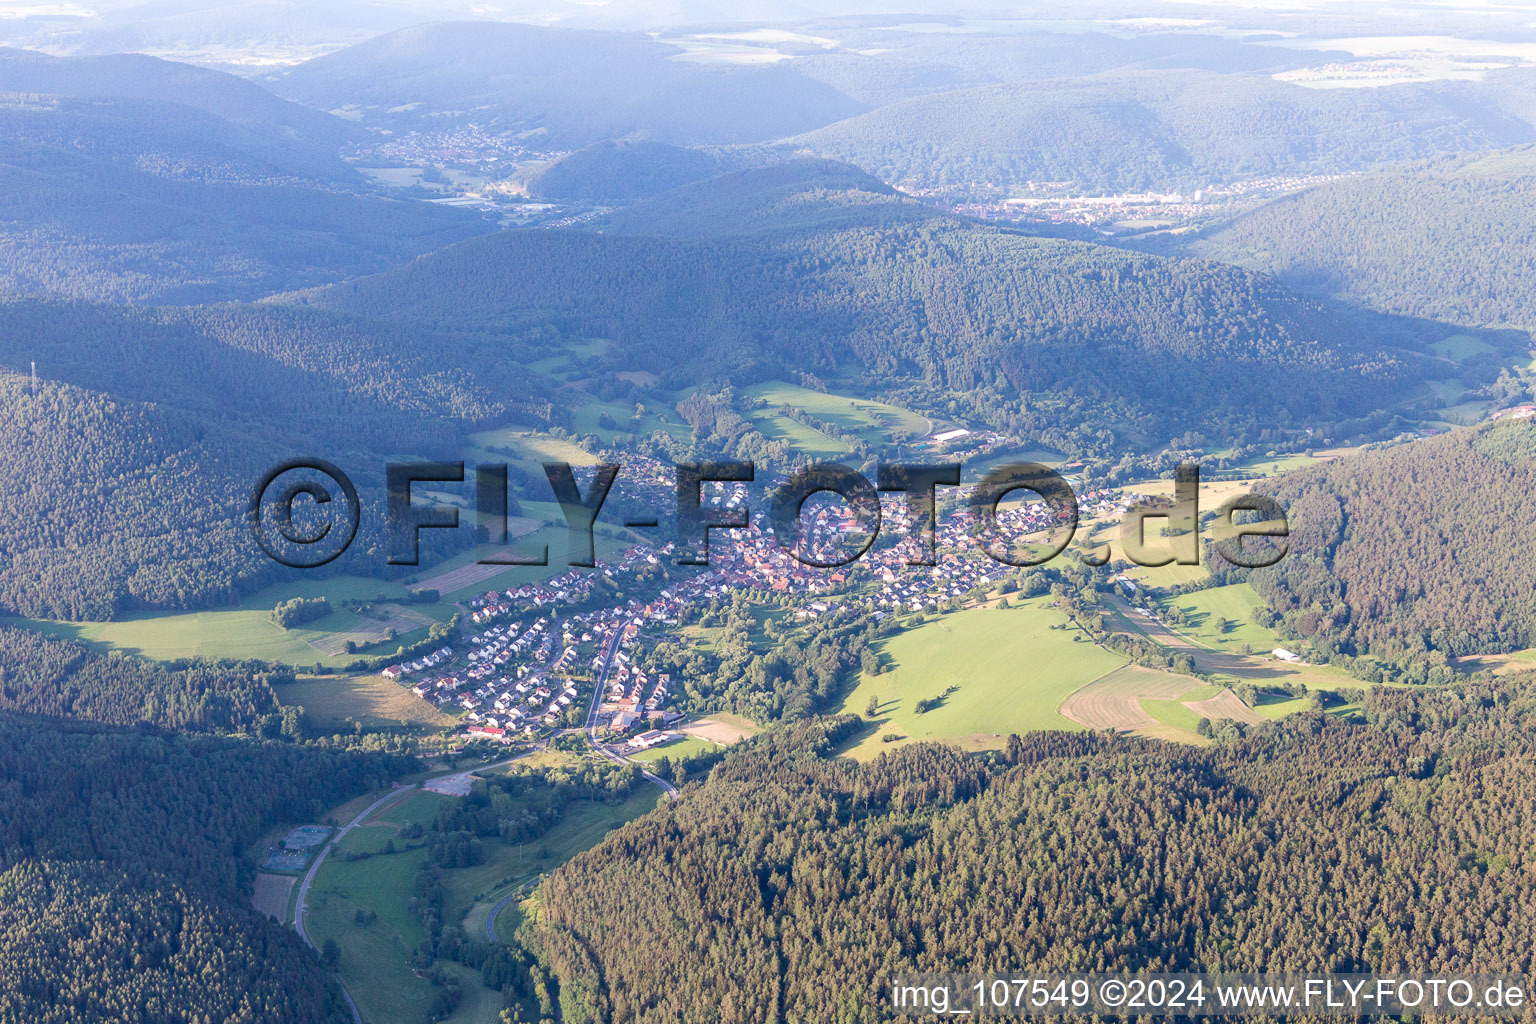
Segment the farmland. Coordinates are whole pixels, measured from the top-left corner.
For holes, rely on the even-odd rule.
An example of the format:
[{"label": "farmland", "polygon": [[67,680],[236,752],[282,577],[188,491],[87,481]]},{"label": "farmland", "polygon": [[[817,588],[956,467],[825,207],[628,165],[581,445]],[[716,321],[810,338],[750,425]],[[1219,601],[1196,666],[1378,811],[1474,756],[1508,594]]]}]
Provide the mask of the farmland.
[{"label": "farmland", "polygon": [[440,728],[452,725],[455,721],[413,695],[405,688],[376,675],[360,674],[318,677],[300,677],[296,682],[277,685],[276,692],[279,702],[284,705],[304,706],[306,721],[312,726],[323,729],[358,722],[369,728],[405,725],[421,728]]},{"label": "farmland", "polygon": [[[1178,608],[1184,621],[1175,627],[1179,632],[1201,644],[1216,650],[1240,651],[1244,645],[1256,653],[1268,652],[1281,645],[1280,638],[1270,629],[1259,625],[1254,619],[1255,612],[1263,606],[1263,602],[1249,584],[1241,583],[1197,591],[1167,599],[1163,606]],[[1224,630],[1219,626],[1224,620],[1228,624]]]},{"label": "farmland", "polygon": [[[840,709],[844,713],[862,713],[872,696],[879,705],[874,727],[851,752],[857,757],[871,757],[890,746],[880,737],[899,732],[897,743],[934,739],[963,742],[968,748],[996,746],[1007,733],[1043,729],[1079,729],[1084,727],[1060,715],[1058,707],[1073,691],[1123,665],[1126,660],[1093,644],[1085,634],[1071,625],[1065,614],[1037,599],[1009,608],[979,608],[940,617],[878,644],[885,668],[877,675],[862,674]],[[938,706],[919,714],[917,702],[938,698]]]},{"label": "farmland", "polygon": [[843,442],[804,425],[778,411],[786,406],[803,412],[814,419],[861,438],[876,447],[898,439],[917,439],[929,430],[928,419],[916,413],[890,404],[816,391],[781,381],[773,381],[742,389],[746,398],[767,403],[764,407],[746,412],[767,437],[786,440],[798,450],[811,454],[842,454],[850,449]]},{"label": "farmland", "polygon": [[[109,622],[62,622],[47,620],[16,620],[22,625],[96,646],[163,660],[190,658],[255,658],[289,665],[342,667],[356,656],[326,651],[334,634],[363,630],[371,622],[339,606],[343,600],[371,601],[380,596],[397,601],[408,598],[410,593],[400,584],[359,577],[338,577],[334,579],[277,584],[249,596],[231,609],[181,613],[135,613]],[[285,630],[271,622],[270,611],[278,603],[293,597],[328,597],[334,608],[329,615],[299,628]],[[448,618],[453,609],[429,605],[412,605],[409,610],[430,619]],[[426,632],[424,628],[380,645],[387,651]]]},{"label": "farmland", "polygon": [[1092,729],[1111,729],[1124,732],[1151,732],[1163,720],[1150,712],[1148,705],[1161,701],[1176,700],[1202,684],[1192,678],[1128,664],[1097,679],[1074,692],[1061,704],[1060,713],[1074,722]]},{"label": "farmland", "polygon": [[[338,972],[367,1024],[410,1024],[427,1021],[437,990],[410,967],[411,954],[427,935],[410,907],[416,875],[426,863],[426,851],[420,840],[406,840],[399,831],[412,823],[430,827],[437,808],[458,798],[421,790],[384,807],[350,832],[320,868],[308,898],[307,929],[317,946],[334,939],[341,953]],[[482,939],[487,911],[502,896],[599,842],[611,829],[654,808],[662,795],[652,786],[643,786],[618,806],[579,799],[569,804],[562,819],[540,838],[518,846],[492,838],[483,839],[483,860],[472,867],[441,870],[445,922],[461,921]],[[499,994],[482,988],[477,972],[454,971],[465,994],[449,1021],[495,1024],[504,1001]]]},{"label": "farmland", "polygon": [[632,760],[653,763],[664,757],[675,760],[709,753],[724,749],[720,745],[695,737],[688,737],[664,745],[646,750],[632,756]]}]

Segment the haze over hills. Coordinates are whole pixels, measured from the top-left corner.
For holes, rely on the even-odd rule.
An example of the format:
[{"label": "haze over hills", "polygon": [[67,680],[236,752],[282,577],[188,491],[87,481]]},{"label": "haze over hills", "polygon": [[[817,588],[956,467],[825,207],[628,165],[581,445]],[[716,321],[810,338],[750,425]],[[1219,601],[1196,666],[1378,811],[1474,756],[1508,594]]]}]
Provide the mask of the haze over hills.
[{"label": "haze over hills", "polygon": [[344,121],[279,98],[259,86],[231,75],[134,53],[123,53],[94,57],[62,58],[31,51],[0,48],[0,93],[36,93],[76,99],[115,99],[174,103],[201,111],[247,130],[253,139],[265,144],[264,156],[276,162],[283,158],[312,162],[308,175],[315,176],[323,166],[328,177],[341,178],[353,175],[338,159],[337,149],[357,135],[357,128]]},{"label": "haze over hills", "polygon": [[1536,142],[1536,127],[1470,85],[1438,83],[1365,89],[1313,90],[1262,77],[1186,72],[1128,72],[1066,80],[984,86],[898,102],[786,141],[786,145],[858,165],[887,181],[917,186],[1064,182],[1077,189],[1115,191],[1194,189],[1212,183],[1281,174],[1333,174],[1447,152]]},{"label": "haze over hills", "polygon": [[1536,327],[1536,155],[1536,149],[1528,148],[1452,158],[1330,182],[1268,203],[1187,239],[1173,241],[1173,247],[1191,254],[1236,263],[1276,275],[1301,290],[1346,298],[1373,308],[1472,325]]},{"label": "haze over hills", "polygon": [[[668,387],[721,386],[804,372],[829,377],[851,374],[886,387],[915,382],[970,396],[975,408],[1015,428],[1074,425],[1083,444],[1097,430],[1120,430],[1133,420],[1156,432],[1181,433],[1217,416],[1233,418],[1351,417],[1420,373],[1420,329],[1301,298],[1272,280],[1215,263],[1141,256],[1098,245],[1033,237],[928,211],[851,169],[812,162],[726,175],[650,201],[613,220],[633,237],[572,232],[508,232],[458,245],[380,275],[278,299],[363,317],[496,330],[538,322],[560,324],[571,338],[593,331],[616,342],[604,361],[611,369],[656,372]],[[726,238],[733,223],[746,232],[761,223],[763,238]],[[787,215],[783,230],[771,232],[772,217]],[[1283,371],[1287,387],[1278,393],[1272,382]]]},{"label": "haze over hills", "polygon": [[611,140],[593,144],[537,168],[524,183],[528,196],[537,199],[571,200],[606,205],[617,205],[654,195],[719,174],[731,161],[718,151],[709,151],[641,140]]},{"label": "haze over hills", "polygon": [[712,68],[671,60],[681,50],[644,35],[551,29],[501,23],[455,22],[412,27],[373,39],[336,53],[263,76],[261,82],[279,95],[321,110],[342,110],[369,126],[424,130],[471,122],[497,130],[527,133],[548,149],[569,149],[632,135],[678,144],[759,142],[803,131],[858,113],[863,107],[832,88],[784,66]]},{"label": "haze over hills", "polygon": [[337,150],[356,130],[338,119],[289,103],[232,76],[138,56],[66,59],[9,51],[0,55],[0,87],[13,94],[0,107],[0,177],[7,197],[0,205],[0,288],[120,301],[192,301],[253,296],[376,270],[489,228],[472,212],[368,195],[362,177],[341,160]]},{"label": "haze over hills", "polygon": [[1225,73],[1273,73],[1327,60],[1348,58],[1346,53],[1291,50],[1264,42],[1253,43],[1174,28],[1127,34],[1122,27],[1100,22],[1099,29],[1118,28],[1118,32],[1083,30],[1065,36],[1037,23],[1022,22],[1018,30],[994,35],[967,31],[963,19],[947,25],[937,20],[924,26],[928,31],[904,31],[898,26],[841,26],[824,30],[838,41],[838,49],[828,52],[811,51],[795,55],[794,68],[824,81],[862,103],[878,106],[926,95],[996,84],[1072,78],[1120,70],[1191,69]]},{"label": "haze over hills", "polygon": [[825,232],[844,227],[890,225],[907,221],[950,220],[942,212],[900,194],[876,178],[855,167],[834,161],[802,158],[762,167],[747,168],[681,186],[635,203],[594,223],[598,230],[619,234],[666,238],[721,238],[741,235]]}]

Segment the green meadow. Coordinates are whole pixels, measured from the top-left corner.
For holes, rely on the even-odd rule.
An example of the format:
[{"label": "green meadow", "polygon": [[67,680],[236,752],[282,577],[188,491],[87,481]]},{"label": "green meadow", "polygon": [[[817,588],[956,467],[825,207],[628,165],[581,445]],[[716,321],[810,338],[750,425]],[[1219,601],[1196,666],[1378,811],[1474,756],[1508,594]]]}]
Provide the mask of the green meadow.
[{"label": "green meadow", "polygon": [[[1248,583],[1241,583],[1198,591],[1167,599],[1162,605],[1178,607],[1185,616],[1184,624],[1172,627],[1185,636],[1213,649],[1238,653],[1241,645],[1246,644],[1256,653],[1266,653],[1283,644],[1272,630],[1258,625],[1254,618],[1255,612],[1263,606],[1263,601]],[[1219,630],[1218,625],[1224,619],[1229,625],[1225,631]]]},{"label": "green meadow", "polygon": [[[929,428],[926,418],[912,411],[881,402],[822,392],[781,381],[772,381],[742,389],[744,397],[766,401],[771,409],[787,406],[801,410],[812,417],[859,436],[873,445],[883,444],[904,435],[912,439],[922,437]],[[803,426],[774,412],[769,418]],[[763,410],[751,413],[753,419],[765,416]],[[816,437],[832,441],[818,431],[812,431]]]},{"label": "green meadow", "polygon": [[[308,642],[358,627],[364,620],[340,606],[344,600],[370,601],[380,596],[399,601],[410,595],[401,584],[362,577],[345,576],[321,580],[300,580],[273,585],[255,593],[228,609],[181,613],[136,613],[108,622],[71,622],[12,618],[6,621],[84,642],[99,649],[111,649],[162,660],[189,658],[253,658],[297,666],[343,667],[357,655],[327,655]],[[329,615],[299,628],[285,630],[270,621],[270,612],[277,603],[291,598],[327,596],[334,609]],[[363,653],[390,651],[426,633],[425,627],[367,649]],[[450,617],[454,609],[439,605],[409,605],[411,609],[436,620]]]},{"label": "green meadow", "polygon": [[723,750],[721,746],[696,737],[685,737],[667,744],[633,755],[632,760],[653,763],[664,757],[675,760]]},{"label": "green meadow", "polygon": [[1470,335],[1457,333],[1432,343],[1429,348],[1437,355],[1461,363],[1474,355],[1498,352],[1494,347],[1481,339]]},{"label": "green meadow", "polygon": [[1205,700],[1222,692],[1222,686],[1205,685],[1193,688],[1179,695],[1176,699],[1166,700],[1143,698],[1138,701],[1140,707],[1162,725],[1187,733],[1192,737],[1197,736],[1196,729],[1203,716],[1185,706],[1183,702]]},{"label": "green meadow", "polygon": [[[426,935],[417,916],[409,910],[416,874],[425,865],[425,850],[405,848],[422,840],[404,841],[398,831],[412,822],[430,827],[437,808],[458,798],[420,790],[384,808],[351,832],[338,846],[339,853],[369,854],[365,859],[346,861],[334,851],[319,870],[308,898],[307,929],[317,946],[333,938],[342,953],[338,972],[367,1024],[426,1024],[435,989],[411,970],[409,957]],[[618,806],[583,800],[571,802],[560,822],[542,836],[519,846],[483,839],[483,861],[471,867],[442,870],[444,920],[476,927],[475,937],[483,940],[485,916],[495,901],[600,841],[612,829],[656,807],[663,795],[647,783]],[[449,1022],[496,1024],[504,1002],[501,996],[480,986],[477,972],[464,972],[460,978],[465,995]],[[376,916],[367,924],[357,922],[358,911]],[[394,842],[396,853],[382,853],[388,842]],[[509,926],[517,911],[507,908]],[[507,935],[498,918],[497,934]]]},{"label": "green meadow", "polygon": [[[978,608],[939,617],[878,643],[884,669],[877,675],[862,674],[838,711],[863,715],[872,696],[879,702],[874,725],[850,752],[868,758],[893,745],[882,740],[885,735],[899,732],[902,742],[939,739],[961,741],[969,748],[996,746],[1009,733],[1043,729],[1078,730],[1082,727],[1062,717],[1056,709],[1076,689],[1126,663],[1124,658],[1098,647],[1062,613],[1038,598],[1009,608]],[[917,702],[938,698],[938,706],[919,714]]]}]

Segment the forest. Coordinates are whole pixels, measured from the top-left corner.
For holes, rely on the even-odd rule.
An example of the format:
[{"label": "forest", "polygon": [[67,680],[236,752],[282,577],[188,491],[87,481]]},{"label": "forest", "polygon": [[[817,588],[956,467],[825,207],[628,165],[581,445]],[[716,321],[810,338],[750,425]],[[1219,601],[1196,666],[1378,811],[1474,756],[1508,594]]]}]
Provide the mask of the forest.
[{"label": "forest", "polygon": [[293,744],[174,734],[150,727],[125,728],[0,712],[0,776],[8,780],[0,799],[0,888],[4,894],[0,1013],[7,1020],[78,1022],[135,1020],[152,1024],[202,1024],[210,1020],[249,1022],[341,1022],[349,1018],[338,991],[296,935],[257,914],[248,904],[252,865],[242,855],[243,848],[276,823],[312,820],[342,800],[383,785],[409,768],[410,759],[371,754],[327,751]]},{"label": "forest", "polygon": [[1402,88],[1317,90],[1294,87],[1266,76],[1223,75],[1197,70],[1135,70],[1041,81],[1016,80],[913,97],[802,135],[791,142],[813,154],[849,161],[904,187],[1024,185],[1029,182],[1059,182],[1081,194],[1190,191],[1212,184],[1283,174],[1299,175],[1353,171],[1446,153],[1536,142],[1536,125],[1527,99],[1532,77],[1526,69],[1491,76],[1482,83],[1419,82]]},{"label": "forest", "polygon": [[[388,456],[457,457],[463,425],[509,415],[534,415],[537,382],[514,361],[528,340],[515,334],[494,344],[508,358],[487,358],[485,339],[444,335],[432,351],[412,347],[422,334],[397,327],[361,327],[343,318],[278,307],[237,305],[139,309],[57,300],[0,300],[0,363],[14,372],[0,375],[0,450],[11,468],[0,485],[0,607],[34,617],[107,619],[132,608],[193,608],[224,604],[285,575],[252,541],[243,518],[253,485],[280,459],[321,452],[354,475],[368,506],[348,560],[371,573],[381,570],[383,464]],[[439,530],[425,538],[428,552],[450,550],[451,538]],[[38,384],[27,374],[36,361]]]},{"label": "forest", "polygon": [[0,53],[0,247],[0,290],[52,294],[115,302],[195,302],[250,297],[373,271],[489,229],[474,213],[375,195],[359,174],[338,158],[337,148],[355,132],[346,122],[284,101],[235,77],[137,55],[70,59],[8,50]]},{"label": "forest", "polygon": [[813,1020],[870,1022],[900,1019],[872,993],[890,972],[992,970],[1438,970],[1474,962],[1487,971],[1529,972],[1536,887],[1530,867],[1535,786],[1527,770],[1535,709],[1527,679],[1436,691],[1373,691],[1365,700],[1366,725],[1349,726],[1311,712],[1204,749],[1098,734],[1037,733],[1015,738],[992,763],[937,745],[910,746],[863,765],[828,756],[857,721],[816,719],[726,759],[680,800],[634,823],[556,871],[546,885],[546,913],[524,930],[556,969],[565,1021],[690,1022],[716,1013],[735,1021]]},{"label": "forest", "polygon": [[120,725],[148,724],[174,730],[298,737],[301,707],[280,708],[270,684],[292,680],[292,671],[256,661],[195,662],[171,665],[116,652],[98,653],[80,643],[54,638],[29,629],[0,626],[0,708],[22,712]]},{"label": "forest", "polygon": [[1282,477],[1263,488],[1286,505],[1291,526],[1288,555],[1271,568],[1252,570],[1248,579],[1301,638],[1315,638],[1323,649],[1373,656],[1407,671],[1409,680],[1424,682],[1435,668],[1436,681],[1448,681],[1447,659],[1475,654],[1517,650],[1536,645],[1536,608],[1529,599],[1536,504],[1536,426],[1528,420],[1509,420],[1488,426],[1380,449]]},{"label": "forest", "polygon": [[[31,616],[104,619],[134,608],[192,608],[228,602],[282,576],[246,537],[240,519],[249,488],[278,456],[312,454],[318,436],[328,457],[370,483],[387,455],[456,458],[468,429],[509,422],[550,424],[572,414],[562,382],[526,369],[541,354],[604,336],[612,344],[585,364],[600,379],[645,370],[667,391],[812,375],[861,375],[876,392],[940,391],[958,414],[1101,459],[1152,439],[1323,426],[1361,415],[1438,369],[1427,349],[1427,326],[1305,298],[1266,277],[1227,267],[1025,235],[934,214],[850,169],[808,161],[788,168],[726,175],[702,192],[637,214],[630,224],[689,223],[683,212],[732,209],[742,225],[777,220],[783,228],[763,237],[663,238],[515,230],[450,247],[393,272],[255,304],[130,308],[49,299],[0,302],[0,361],[19,375],[0,379],[0,406],[15,471],[0,488],[0,607]],[[347,553],[347,562],[378,570],[378,535],[371,531]],[[43,383],[36,389],[25,375],[34,360]],[[117,494],[110,517],[98,495]]]},{"label": "forest", "polygon": [[1536,149],[1524,148],[1447,159],[1334,181],[1267,203],[1208,229],[1175,247],[1190,254],[1231,262],[1276,275],[1299,290],[1349,299],[1372,308],[1470,326],[1536,327],[1536,294],[1532,290],[1532,250],[1536,235],[1532,198],[1536,193]]},{"label": "forest", "polygon": [[[1026,435],[1066,424],[1087,443],[1106,430],[1120,441],[1180,435],[1189,429],[1331,421],[1361,414],[1427,371],[1427,327],[1304,298],[1268,278],[1197,260],[1159,258],[1076,242],[1038,238],[924,211],[847,175],[829,190],[825,165],[806,163],[801,210],[832,210],[825,226],[814,217],[763,238],[659,238],[567,232],[511,232],[462,243],[394,271],[282,299],[365,318],[502,330],[552,325],[571,336],[602,336],[613,343],[599,366],[656,373],[667,387],[739,385],[808,373],[827,379],[854,374],[881,390],[913,385],[965,398],[970,410],[996,428]],[[781,174],[741,172],[699,186],[673,209],[776,209],[787,193]],[[1273,387],[1283,365],[1286,387]]]}]

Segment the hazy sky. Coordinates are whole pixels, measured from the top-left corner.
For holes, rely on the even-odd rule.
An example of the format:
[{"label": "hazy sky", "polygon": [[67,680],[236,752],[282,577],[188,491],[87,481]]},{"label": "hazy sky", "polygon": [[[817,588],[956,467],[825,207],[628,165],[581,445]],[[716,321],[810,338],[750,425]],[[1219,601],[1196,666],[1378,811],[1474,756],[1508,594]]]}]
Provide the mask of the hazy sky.
[{"label": "hazy sky", "polygon": [[1107,19],[1121,29],[1246,32],[1268,31],[1330,38],[1416,34],[1536,42],[1536,2],[1405,0],[1376,4],[1352,0],[1187,0],[1177,3],[1100,0],[1070,3],[995,3],[954,0],[569,0],[224,0],[77,0],[0,0],[0,42],[64,53],[139,51],[208,62],[290,63],[418,22],[484,18],[576,27],[651,30],[743,24],[792,24],[838,17],[920,11],[933,16],[966,16],[991,22],[1009,19]]}]

